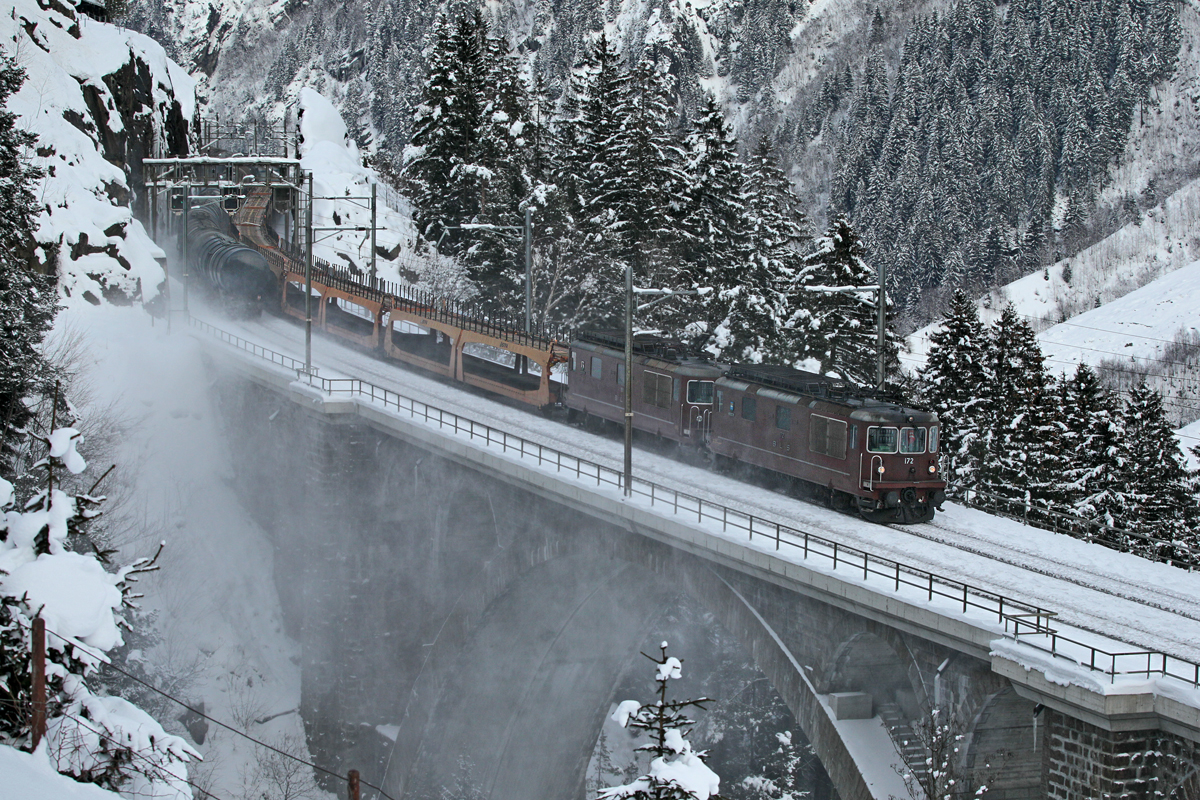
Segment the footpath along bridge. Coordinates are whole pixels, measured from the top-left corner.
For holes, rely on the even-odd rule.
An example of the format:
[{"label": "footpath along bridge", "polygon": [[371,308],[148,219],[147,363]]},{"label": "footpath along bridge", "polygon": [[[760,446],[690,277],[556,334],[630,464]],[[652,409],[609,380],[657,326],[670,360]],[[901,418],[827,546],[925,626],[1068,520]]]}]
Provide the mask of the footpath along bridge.
[{"label": "footpath along bridge", "polygon": [[[625,658],[638,644],[661,597],[643,576],[685,589],[740,638],[801,724],[841,798],[887,797],[899,790],[893,765],[920,768],[916,752],[897,753],[886,728],[901,730],[936,707],[954,709],[968,724],[963,764],[978,776],[995,773],[989,796],[1004,798],[1200,797],[1200,576],[953,506],[933,524],[894,528],[869,524],[646,451],[636,453],[632,499],[622,497],[620,444],[373,359],[362,351],[319,337],[313,344],[320,377],[303,374],[303,331],[283,318],[249,323],[191,321],[192,332],[207,346],[251,501],[293,537],[285,546],[301,579],[285,590],[309,594],[339,613],[304,612],[306,706],[328,709],[359,690],[363,707],[337,711],[345,721],[395,722],[396,740],[379,776],[391,795],[418,797],[452,782],[459,756],[468,755],[486,796],[496,798],[581,797],[584,771]],[[428,580],[426,593],[398,600],[371,631],[396,662],[396,670],[383,678],[339,666],[337,620],[360,620],[388,559],[434,565],[393,590]],[[491,539],[456,538],[445,518],[480,504]],[[435,598],[438,580],[473,569],[469,587],[451,598]],[[429,504],[428,525],[413,537],[407,507]],[[501,685],[473,681],[472,664],[503,673]],[[331,586],[326,563],[344,564],[338,579],[370,590]],[[438,624],[410,621],[425,605]]]}]

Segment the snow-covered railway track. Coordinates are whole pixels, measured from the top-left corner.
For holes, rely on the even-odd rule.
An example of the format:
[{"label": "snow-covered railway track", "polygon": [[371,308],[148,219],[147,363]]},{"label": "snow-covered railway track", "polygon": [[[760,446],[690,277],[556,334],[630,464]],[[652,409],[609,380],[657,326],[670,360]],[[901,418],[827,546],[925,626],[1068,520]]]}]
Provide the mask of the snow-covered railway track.
[{"label": "snow-covered railway track", "polygon": [[[1059,623],[1181,658],[1200,661],[1200,576],[951,504],[933,525],[887,526],[871,523],[779,492],[639,447],[635,454],[635,472],[643,478],[768,521],[778,521],[861,550],[988,591],[1057,611]],[[353,376],[531,441],[619,471],[622,461],[622,442],[542,417],[536,413],[381,359],[374,354],[318,333],[313,339],[313,359],[324,377]],[[267,316],[255,321],[212,320],[220,327],[284,354],[303,357],[304,328],[289,320]]]},{"label": "snow-covered railway track", "polygon": [[[1132,581],[1119,584],[1107,576],[1079,568],[1060,559],[1052,559],[1042,555],[1034,556],[1027,552],[984,537],[974,536],[959,529],[946,526],[936,521],[902,529],[897,526],[889,526],[904,533],[968,552],[978,556],[1070,583],[1091,590],[1200,622],[1200,598]],[[991,548],[1002,548],[1021,557],[1006,556],[955,539],[933,535],[929,529],[941,530],[953,537],[963,537]],[[1127,589],[1131,584],[1144,593],[1140,596],[1117,587],[1123,586]],[[1057,569],[1042,566],[1041,562],[1053,563]]]}]

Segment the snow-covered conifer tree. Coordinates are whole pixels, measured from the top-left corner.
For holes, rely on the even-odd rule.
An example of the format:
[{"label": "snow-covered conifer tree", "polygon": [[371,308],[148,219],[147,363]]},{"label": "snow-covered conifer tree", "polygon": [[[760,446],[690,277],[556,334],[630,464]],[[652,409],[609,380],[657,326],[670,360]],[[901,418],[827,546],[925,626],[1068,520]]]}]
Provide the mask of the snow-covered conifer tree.
[{"label": "snow-covered conifer tree", "polygon": [[[1053,464],[1061,428],[1056,425],[1044,360],[1032,328],[1009,303],[993,328],[989,339],[984,398],[984,424],[974,449],[978,464],[977,488],[984,493],[983,503],[995,502],[1001,512],[1021,514],[1049,506],[1058,476],[1054,474]],[[996,498],[1010,498],[1018,502],[1009,505]]]},{"label": "snow-covered conifer tree", "polygon": [[811,245],[812,235],[808,221],[787,177],[779,166],[769,139],[762,137],[750,157],[746,181],[751,263],[749,271],[752,285],[758,289],[735,298],[728,325],[733,349],[740,347],[763,352],[763,361],[788,364],[806,359],[811,318],[809,308],[789,309],[789,294],[802,270],[804,251]]},{"label": "snow-covered conifer tree", "polygon": [[32,734],[29,710],[32,699],[32,620],[45,619],[47,707],[44,749],[58,772],[132,796],[148,796],[176,800],[192,797],[186,781],[187,763],[199,755],[179,737],[169,735],[148,714],[120,697],[98,694],[88,684],[110,650],[122,644],[122,611],[134,608],[136,575],[154,569],[154,559],[142,559],[110,573],[101,561],[106,554],[84,552],[78,540],[87,538],[87,522],[97,516],[102,497],[69,494],[61,488],[65,476],[80,474],[87,465],[76,449],[81,435],[71,427],[58,427],[39,439],[46,456],[35,465],[44,478],[32,497],[18,497],[11,483],[0,477],[0,744],[29,749]]},{"label": "snow-covered conifer tree", "polygon": [[[667,78],[655,63],[643,59],[630,73],[630,89],[617,113],[621,125],[610,145],[615,167],[601,186],[592,213],[604,237],[614,244],[609,251],[614,263],[633,265],[636,284],[657,287],[678,287],[684,280],[678,258],[680,242],[680,199],[684,194],[688,182],[683,170],[684,153],[673,125]],[[669,319],[671,306],[669,302],[656,305],[651,317],[656,320]]]},{"label": "snow-covered conifer tree", "polygon": [[612,718],[624,728],[630,727],[648,732],[652,740],[638,749],[650,753],[651,759],[648,773],[629,784],[602,790],[598,796],[605,800],[707,800],[718,793],[719,777],[703,763],[704,752],[694,751],[686,737],[694,723],[684,712],[691,707],[703,708],[708,698],[682,701],[668,700],[668,683],[682,677],[682,661],[667,654],[668,642],[660,644],[661,655],[657,658],[646,656],[656,665],[655,678],[658,688],[656,701],[644,704],[632,699],[620,702]]},{"label": "snow-covered conifer tree", "polygon": [[[877,284],[876,272],[865,262],[866,249],[845,215],[839,215],[822,238],[818,240],[816,251],[806,257],[804,267],[791,294],[794,315],[810,309],[811,318],[808,356],[819,362],[821,373],[833,373],[860,385],[875,385],[877,369],[877,308],[874,292],[827,293],[811,291],[814,287],[829,288],[870,287]],[[888,325],[886,362],[890,373],[897,361],[896,337]]]},{"label": "snow-covered conifer tree", "polygon": [[[1109,526],[1114,525],[1122,504],[1121,471],[1126,458],[1119,417],[1093,368],[1081,363],[1072,377],[1064,380],[1060,394],[1063,412],[1060,464],[1062,478],[1059,502],[1066,513]],[[1078,532],[1087,534],[1093,532],[1084,525]]]},{"label": "snow-covered conifer tree", "polygon": [[[1119,472],[1119,484],[1124,490],[1117,526],[1171,542],[1178,542],[1194,548],[1199,542],[1195,530],[1196,517],[1189,474],[1172,427],[1167,418],[1161,394],[1143,382],[1132,390],[1122,413],[1122,428],[1126,459]],[[1132,547],[1139,547],[1137,542],[1129,542]]]},{"label": "snow-covered conifer tree", "polygon": [[982,418],[987,337],[975,304],[963,291],[959,290],[953,294],[948,315],[942,326],[930,336],[931,346],[921,377],[921,400],[939,415],[944,470],[948,480],[956,484],[970,485],[974,471],[969,455],[983,423]]},{"label": "snow-covered conifer tree", "polygon": [[39,347],[52,323],[58,305],[53,277],[35,273],[33,229],[35,216],[33,186],[40,173],[25,158],[26,149],[32,145],[33,137],[15,128],[15,115],[5,108],[6,101],[24,82],[24,73],[10,56],[0,53],[0,365],[0,469],[0,477],[13,477],[12,455],[24,439],[22,432],[30,414],[24,399],[38,389],[45,389],[50,371]]},{"label": "snow-covered conifer tree", "polygon": [[[687,141],[688,151],[686,204],[682,216],[684,241],[681,246],[690,284],[714,289],[698,303],[707,338],[716,338],[734,360],[762,360],[762,346],[755,339],[762,335],[762,319],[756,320],[758,331],[748,334],[743,325],[745,315],[770,317],[774,306],[771,296],[771,276],[760,268],[763,263],[750,261],[744,166],[738,161],[736,139],[714,99],[710,97]],[[739,312],[734,319],[730,314],[736,304]],[[729,331],[729,325],[737,326],[737,332]]]}]

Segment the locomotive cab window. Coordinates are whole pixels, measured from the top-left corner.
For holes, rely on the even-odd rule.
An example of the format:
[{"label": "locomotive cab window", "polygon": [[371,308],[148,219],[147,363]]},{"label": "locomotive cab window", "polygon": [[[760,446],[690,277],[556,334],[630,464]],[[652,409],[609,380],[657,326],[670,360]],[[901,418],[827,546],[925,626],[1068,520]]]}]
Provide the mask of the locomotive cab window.
[{"label": "locomotive cab window", "polygon": [[687,393],[687,402],[695,404],[712,404],[714,396],[714,389],[715,383],[712,381],[693,380],[688,382]]},{"label": "locomotive cab window", "polygon": [[743,398],[742,402],[741,415],[743,419],[748,420],[752,422],[756,420],[756,397],[747,396]]},{"label": "locomotive cab window", "polygon": [[571,367],[570,367],[572,371],[577,371],[578,367],[577,366],[577,362],[576,353],[572,351],[571,356]]},{"label": "locomotive cab window", "polygon": [[938,427],[932,426],[929,430],[929,443],[928,447],[930,453],[936,453],[938,445]]},{"label": "locomotive cab window", "polygon": [[620,387],[625,385],[625,365],[619,362],[618,361],[617,368],[617,383]]},{"label": "locomotive cab window", "polygon": [[898,428],[868,427],[867,436],[867,450],[871,453],[893,453],[897,452]]},{"label": "locomotive cab window", "polygon": [[845,459],[847,451],[847,437],[848,427],[846,422],[814,414],[810,417],[809,428],[809,437],[810,451],[817,454],[829,456],[840,459]]},{"label": "locomotive cab window", "polygon": [[777,405],[775,415],[775,428],[782,430],[790,430],[790,408],[782,405]]},{"label": "locomotive cab window", "polygon": [[602,360],[597,357],[591,357],[591,377],[598,380],[602,378]]},{"label": "locomotive cab window", "polygon": [[926,428],[919,428],[908,427],[900,429],[900,452],[906,454],[919,454],[925,452],[926,432]]}]

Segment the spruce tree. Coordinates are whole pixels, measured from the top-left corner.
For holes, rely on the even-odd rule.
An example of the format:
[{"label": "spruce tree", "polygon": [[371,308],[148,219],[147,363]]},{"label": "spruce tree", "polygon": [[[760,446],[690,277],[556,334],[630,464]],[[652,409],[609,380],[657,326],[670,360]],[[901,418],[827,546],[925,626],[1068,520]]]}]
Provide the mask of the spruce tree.
[{"label": "spruce tree", "polygon": [[[1126,450],[1126,460],[1119,473],[1124,493],[1122,507],[1117,513],[1119,527],[1167,541],[1195,547],[1198,543],[1194,529],[1196,518],[1189,474],[1172,427],[1167,418],[1161,394],[1143,381],[1131,391],[1122,413],[1123,440]],[[1171,547],[1158,551],[1167,558],[1173,555]],[[1131,540],[1131,548],[1140,549],[1147,546]]]},{"label": "spruce tree", "polygon": [[[773,304],[770,295],[771,276],[760,268],[763,261],[751,259],[744,166],[737,160],[737,142],[716,102],[710,97],[688,140],[688,152],[686,206],[683,210],[683,257],[688,272],[687,283],[713,289],[700,301],[700,317],[706,325],[704,340],[716,343],[721,351],[727,349],[739,353],[732,357],[737,360],[762,360],[744,357],[740,352],[760,350],[749,341],[743,326],[743,314],[761,318],[753,323],[761,332],[762,316]],[[738,308],[738,319],[729,319],[735,304]],[[728,329],[731,324],[740,328],[736,335]]]},{"label": "spruce tree", "polygon": [[[812,309],[808,357],[819,362],[819,371],[824,374],[836,374],[858,385],[869,386],[876,384],[878,356],[877,309],[875,294],[868,288],[877,285],[876,272],[866,264],[866,249],[844,214],[838,215],[822,238],[818,240],[815,252],[807,256],[792,297],[795,307]],[[886,345],[885,362],[889,372],[894,369],[899,354],[895,335],[889,324]],[[845,289],[863,286],[862,292],[824,293],[812,289]]]},{"label": "spruce tree", "polygon": [[[1072,377],[1063,380],[1060,394],[1063,425],[1059,466],[1062,476],[1059,503],[1065,513],[1108,526],[1114,526],[1123,506],[1121,476],[1126,458],[1120,423],[1111,398],[1092,368],[1082,362]],[[1085,535],[1095,533],[1095,529],[1085,525],[1075,530]]]},{"label": "spruce tree", "polygon": [[9,55],[0,53],[0,363],[3,367],[0,371],[0,477],[13,477],[13,457],[25,438],[24,429],[31,413],[24,402],[27,396],[47,391],[51,371],[41,350],[41,344],[51,326],[58,307],[53,275],[38,275],[34,236],[36,209],[33,188],[41,173],[27,161],[27,155],[35,141],[33,136],[16,128],[14,114],[5,108],[8,98],[19,89],[25,78],[24,72]]},{"label": "spruce tree", "polygon": [[657,697],[654,702],[644,704],[629,699],[619,704],[612,718],[622,726],[644,731],[650,735],[650,742],[638,749],[650,753],[651,761],[647,773],[628,784],[603,790],[598,795],[605,800],[707,800],[717,794],[719,779],[703,762],[706,753],[693,750],[687,736],[695,722],[686,716],[687,708],[704,708],[707,698],[680,701],[668,699],[668,683],[682,677],[682,663],[680,659],[668,655],[668,642],[661,642],[659,658],[647,656],[656,666],[655,679],[658,685]]},{"label": "spruce tree", "polygon": [[[1008,304],[990,332],[984,395],[984,425],[973,455],[977,458],[979,479],[977,483],[985,504],[994,503],[1000,512],[1035,516],[1050,505],[1057,476],[1053,472],[1053,456],[1058,450],[1058,433],[1043,356],[1031,326]],[[1005,498],[1016,501],[1006,504]]]},{"label": "spruce tree", "polygon": [[730,310],[729,331],[731,349],[765,353],[763,360],[778,363],[796,363],[807,357],[809,328],[812,317],[809,307],[794,309],[789,306],[789,292],[793,292],[802,269],[804,252],[812,245],[812,235],[809,223],[787,177],[777,163],[770,141],[763,136],[749,159],[746,187],[751,261],[747,276],[750,289],[736,298]]},{"label": "spruce tree", "polygon": [[921,400],[939,415],[944,475],[952,484],[952,490],[971,485],[977,468],[970,457],[984,423],[984,401],[986,373],[987,334],[979,319],[976,305],[962,290],[956,290],[952,296],[948,316],[941,327],[930,336],[931,348],[922,374]]},{"label": "spruce tree", "polygon": [[[596,198],[592,223],[611,245],[607,253],[623,274],[625,264],[633,267],[635,284],[656,287],[678,287],[685,278],[678,260],[680,245],[679,198],[684,195],[687,180],[683,170],[683,149],[672,124],[672,109],[668,101],[667,79],[653,62],[642,60],[631,72],[629,90],[617,112],[620,126],[610,143],[614,169],[609,170]],[[677,319],[670,301],[654,307],[647,321],[652,324]],[[619,304],[620,292],[613,294],[614,310]]]}]

